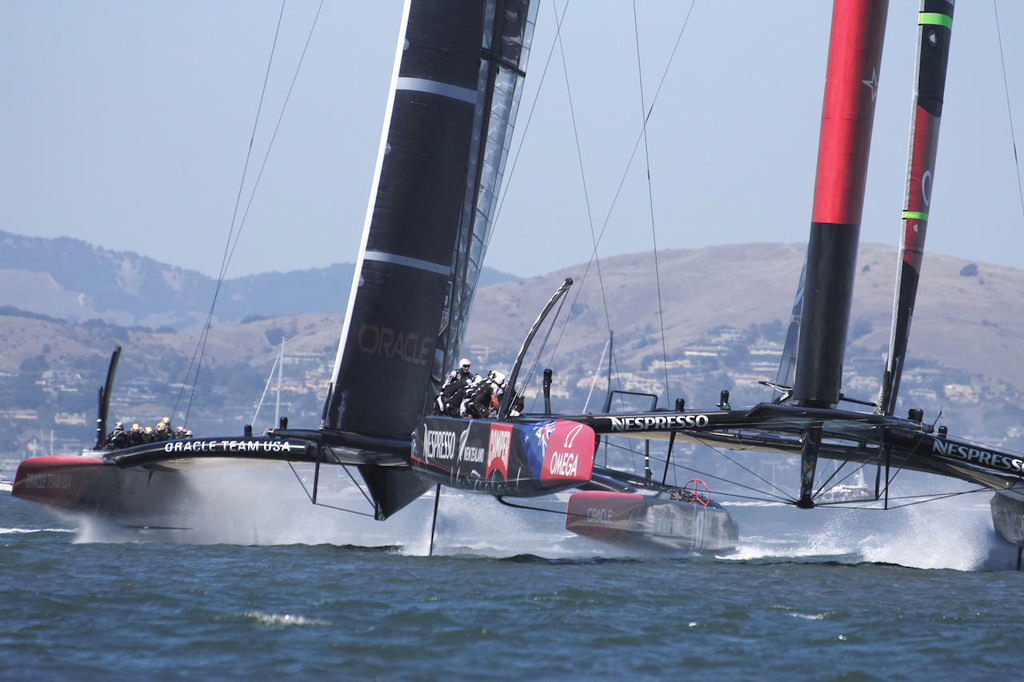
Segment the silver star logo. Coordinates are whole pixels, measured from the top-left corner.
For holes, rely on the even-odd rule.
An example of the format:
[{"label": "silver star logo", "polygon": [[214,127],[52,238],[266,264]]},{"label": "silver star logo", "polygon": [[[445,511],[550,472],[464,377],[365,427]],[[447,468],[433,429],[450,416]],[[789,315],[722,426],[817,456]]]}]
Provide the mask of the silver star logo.
[{"label": "silver star logo", "polygon": [[877,92],[878,81],[877,68],[873,68],[871,80],[863,80],[862,83],[868,86],[871,90],[871,99],[874,104],[876,98]]}]

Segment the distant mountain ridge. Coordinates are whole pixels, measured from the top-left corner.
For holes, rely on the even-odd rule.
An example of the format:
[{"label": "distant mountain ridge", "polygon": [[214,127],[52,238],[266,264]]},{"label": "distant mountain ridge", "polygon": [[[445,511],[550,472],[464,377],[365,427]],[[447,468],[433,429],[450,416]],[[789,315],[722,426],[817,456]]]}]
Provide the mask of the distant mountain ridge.
[{"label": "distant mountain ridge", "polygon": [[[72,321],[98,318],[113,324],[185,329],[203,321],[209,309],[216,286],[215,279],[198,272],[125,251],[113,251],[91,245],[83,240],[65,237],[51,239],[25,236],[0,231],[0,304]],[[215,314],[219,321],[234,322],[252,316],[270,317],[311,313],[339,313],[345,310],[354,268],[353,263],[340,263],[321,268],[257,274],[226,280],[218,297]],[[513,280],[516,276],[485,267],[481,276],[481,286]]]}]

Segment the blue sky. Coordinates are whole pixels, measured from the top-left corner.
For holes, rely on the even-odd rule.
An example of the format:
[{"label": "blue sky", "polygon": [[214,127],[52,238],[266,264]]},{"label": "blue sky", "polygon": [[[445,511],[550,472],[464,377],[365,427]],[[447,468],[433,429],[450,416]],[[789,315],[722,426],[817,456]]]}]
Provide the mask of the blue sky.
[{"label": "blue sky", "polygon": [[[215,276],[218,271],[237,201],[247,217],[227,276],[315,267],[356,259],[383,121],[402,1],[325,2],[251,205],[249,200],[319,1],[289,1],[255,137],[253,127],[281,3],[276,0],[141,2],[134,0],[4,0],[0,8],[0,230],[26,235],[75,237],[108,249],[128,250]],[[766,5],[754,0],[698,0],[666,77],[648,127],[650,190],[643,155],[626,168],[641,126],[638,72],[643,71],[645,102],[650,106],[690,5],[682,0],[637,0],[641,69],[637,65],[631,1],[575,0],[564,17],[561,53],[553,52],[555,2],[541,3],[516,134],[526,138],[506,167],[507,190],[486,264],[518,275],[535,276],[589,259],[591,226],[609,224],[598,253],[605,256],[662,248],[686,248],[737,242],[806,242],[808,230],[831,3],[815,0]],[[995,21],[997,8],[1018,145],[1024,142],[1024,44],[1015,38],[1024,22],[1024,3],[1002,1],[957,4],[928,240],[928,250],[1024,268],[1024,226]],[[890,8],[861,240],[896,244],[903,193],[917,30],[917,2],[894,0]],[[574,129],[568,105],[566,72],[572,89]],[[243,170],[252,136],[253,153],[244,185]],[[611,203],[624,174],[622,194]]]}]

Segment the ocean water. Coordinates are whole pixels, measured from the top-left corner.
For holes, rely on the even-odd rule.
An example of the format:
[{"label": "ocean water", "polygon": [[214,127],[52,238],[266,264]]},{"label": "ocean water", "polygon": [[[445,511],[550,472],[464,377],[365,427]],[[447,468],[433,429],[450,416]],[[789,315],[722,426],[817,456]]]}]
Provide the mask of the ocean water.
[{"label": "ocean water", "polygon": [[[0,680],[358,679],[403,680],[718,679],[749,680],[973,680],[1015,677],[1021,664],[1013,633],[1024,619],[1024,574],[1010,570],[1016,555],[997,541],[987,526],[986,498],[952,504],[941,510],[885,512],[807,511],[746,505],[732,508],[742,533],[740,551],[725,557],[690,557],[617,550],[563,532],[560,517],[507,509],[486,498],[442,497],[434,555],[428,556],[430,499],[410,509],[402,543],[369,547],[311,540],[307,529],[300,543],[274,536],[270,544],[172,544],[158,537],[127,534],[119,539],[53,516],[40,507],[0,493]],[[345,527],[349,517],[335,513],[332,522]],[[372,546],[388,533],[366,536]]]}]

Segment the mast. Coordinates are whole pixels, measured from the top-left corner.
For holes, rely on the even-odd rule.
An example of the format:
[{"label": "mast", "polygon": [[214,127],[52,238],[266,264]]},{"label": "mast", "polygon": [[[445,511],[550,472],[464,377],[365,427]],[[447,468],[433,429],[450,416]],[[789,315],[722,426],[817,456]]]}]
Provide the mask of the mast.
[{"label": "mast", "polygon": [[325,407],[326,427],[372,436],[407,440],[459,348],[482,263],[523,82],[535,11],[528,0],[406,0],[388,106],[388,119],[382,137],[372,193],[332,378],[333,389]]},{"label": "mast", "polygon": [[277,383],[274,424],[275,426],[280,424],[280,402],[282,382],[285,337],[282,337],[277,362]]},{"label": "mast", "polygon": [[914,111],[911,118],[911,125],[905,198],[901,219],[901,247],[898,262],[889,350],[876,407],[876,413],[887,415],[894,414],[902,370],[909,340],[910,326],[919,282],[934,175],[940,121],[949,52],[954,5],[951,0],[922,0],[918,19],[919,29]]},{"label": "mast", "polygon": [[[107,437],[107,427],[112,389],[122,347],[117,345],[112,352],[105,383],[100,389],[96,432],[97,437],[95,449],[102,447]],[[51,455],[52,453],[52,442],[51,444]]]},{"label": "mast", "polygon": [[798,405],[833,407],[839,400],[843,355],[850,312],[870,141],[888,0],[835,0],[822,117],[811,226],[808,246],[805,283],[793,397]]},{"label": "mast", "polygon": [[[843,359],[851,304],[869,151],[888,2],[884,0],[834,0],[814,195],[792,400],[798,406],[834,407],[840,398]],[[811,427],[803,436],[800,506],[812,506],[814,468],[821,443],[821,428]]]}]

